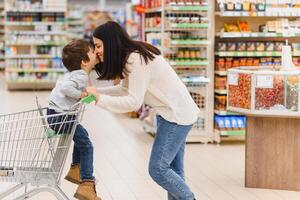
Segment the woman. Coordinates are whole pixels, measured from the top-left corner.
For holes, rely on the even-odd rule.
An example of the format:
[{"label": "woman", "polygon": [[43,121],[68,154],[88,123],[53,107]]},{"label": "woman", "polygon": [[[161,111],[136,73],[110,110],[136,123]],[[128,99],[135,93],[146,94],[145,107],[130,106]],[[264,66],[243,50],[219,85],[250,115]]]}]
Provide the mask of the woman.
[{"label": "woman", "polygon": [[127,33],[121,26],[114,22],[108,22],[96,28],[93,34],[93,40],[95,47],[95,51],[99,59],[99,63],[95,68],[100,80],[109,80],[122,79],[122,85],[97,90],[96,88],[91,87],[87,88],[88,93],[96,95],[98,100],[97,105],[112,112],[119,113],[125,113],[137,110],[145,103],[153,107],[158,115],[157,120],[157,131],[152,150],[149,166],[149,173],[155,182],[168,191],[168,200],[195,200],[194,195],[187,184],[185,183],[183,162],[186,137],[199,116],[199,110],[197,106],[194,102],[185,86],[178,77],[176,73],[162,56],[160,51],[151,45],[146,43],[132,40]]}]

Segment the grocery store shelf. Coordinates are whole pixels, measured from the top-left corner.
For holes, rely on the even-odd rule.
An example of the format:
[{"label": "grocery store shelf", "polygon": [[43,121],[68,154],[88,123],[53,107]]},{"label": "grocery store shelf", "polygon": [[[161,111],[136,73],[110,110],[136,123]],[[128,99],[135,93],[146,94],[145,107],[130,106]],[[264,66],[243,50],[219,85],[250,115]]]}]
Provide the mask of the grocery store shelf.
[{"label": "grocery store shelf", "polygon": [[21,80],[14,80],[16,81],[7,80],[7,89],[10,90],[20,90],[37,89],[52,89],[55,85],[56,81],[42,80],[29,81]]},{"label": "grocery store shelf", "polygon": [[83,25],[84,23],[84,21],[67,21],[67,24],[70,25]]},{"label": "grocery store shelf", "polygon": [[224,33],[219,33],[216,35],[222,38],[260,38],[258,37],[264,38],[268,38],[272,37],[277,38],[275,37],[283,38],[296,37],[300,37],[300,33],[290,33],[287,35],[286,35],[282,33],[267,33],[253,32],[249,33],[245,32],[222,32]]},{"label": "grocery store shelf", "polygon": [[60,9],[55,10],[51,9],[34,9],[28,10],[24,9],[26,10],[21,9],[23,10],[17,9],[9,9],[11,10],[6,10],[6,12],[15,12],[30,13],[43,13],[47,12],[54,13],[59,13],[66,12],[66,10]]},{"label": "grocery store shelf", "polygon": [[170,6],[166,6],[166,10],[169,11],[195,11],[199,12],[200,11],[207,11],[209,10],[209,6],[205,6],[197,5],[199,6],[193,5],[189,5],[191,6],[187,5],[178,6],[176,5],[168,5]]},{"label": "grocery store shelf", "polygon": [[227,94],[227,90],[223,90],[215,89],[215,93],[222,95],[226,95]]},{"label": "grocery store shelf", "polygon": [[42,46],[40,45],[47,46],[61,46],[66,44],[68,42],[62,43],[46,42],[42,43],[44,42],[37,42],[39,43],[31,42],[33,43],[28,42],[16,43],[8,42],[6,43],[5,44],[5,45],[10,46],[36,46],[34,45],[38,46]]},{"label": "grocery store shelf", "polygon": [[207,28],[209,27],[209,24],[207,23],[197,23],[199,24],[195,23],[173,23],[169,28],[165,28],[168,30],[169,29],[173,30],[171,29],[197,29],[202,28],[200,29]]},{"label": "grocery store shelf", "polygon": [[209,62],[207,61],[169,61],[169,64],[173,66],[205,66],[209,65]]},{"label": "grocery store shelf", "polygon": [[145,13],[153,13],[162,12],[162,8],[160,7],[156,8],[147,9],[146,8]]},{"label": "grocery store shelf", "polygon": [[246,131],[244,130],[229,130],[225,131],[215,130],[216,133],[222,136],[240,136],[245,135]]},{"label": "grocery store shelf", "polygon": [[4,25],[7,26],[28,26],[43,25],[64,25],[67,23],[63,22],[5,22]]},{"label": "grocery store shelf", "polygon": [[215,74],[221,76],[227,76],[227,71],[215,71]]},{"label": "grocery store shelf", "polygon": [[279,57],[281,56],[281,52],[257,52],[241,51],[231,51],[233,52],[227,51],[219,51],[221,52],[216,52],[216,56],[217,55],[221,57],[266,57],[268,56]]},{"label": "grocery store shelf", "polygon": [[8,35],[12,34],[25,35],[65,35],[68,33],[65,31],[55,31],[57,32],[53,31],[11,31],[7,32]]},{"label": "grocery store shelf", "polygon": [[180,45],[184,46],[187,45],[185,46],[189,45],[194,46],[205,45],[209,45],[210,43],[209,41],[205,40],[171,40],[170,43],[172,45],[176,45],[176,46]]},{"label": "grocery store shelf", "polygon": [[59,72],[66,72],[66,69],[57,69],[53,68],[37,69],[32,69],[34,68],[29,69],[13,68],[11,68],[7,67],[6,70],[8,72],[54,72],[52,73]]},{"label": "grocery store shelf", "polygon": [[300,16],[300,12],[279,12],[274,13],[270,12],[257,12],[237,11],[226,11],[224,12],[216,12],[216,15],[224,17],[295,17]]},{"label": "grocery store shelf", "polygon": [[58,58],[61,56],[49,55],[41,55],[35,54],[37,55],[25,54],[22,54],[18,55],[10,55],[12,56],[6,55],[5,58],[8,59],[15,59],[30,58],[47,58],[51,59],[54,58]]},{"label": "grocery store shelf", "polygon": [[161,29],[159,28],[147,28],[146,27],[145,32],[161,32]]},{"label": "grocery store shelf", "polygon": [[241,114],[233,112],[227,111],[214,110],[214,113],[221,116],[228,116],[229,115],[240,116]]}]

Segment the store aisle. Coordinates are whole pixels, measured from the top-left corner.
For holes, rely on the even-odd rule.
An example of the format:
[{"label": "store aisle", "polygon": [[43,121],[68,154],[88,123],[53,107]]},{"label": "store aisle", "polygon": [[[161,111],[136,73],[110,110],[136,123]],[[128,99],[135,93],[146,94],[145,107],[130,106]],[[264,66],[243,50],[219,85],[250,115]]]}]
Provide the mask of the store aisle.
[{"label": "store aisle", "polygon": [[[129,119],[125,116],[119,116],[111,114],[94,106],[90,105],[86,111],[83,123],[89,131],[95,147],[95,174],[99,181],[97,186],[98,192],[104,200],[162,200],[166,199],[166,195],[164,191],[157,186],[150,178],[147,171],[147,166],[153,138],[143,132],[141,124],[138,120]],[[265,190],[249,189],[243,188],[244,180],[244,145],[209,145],[189,144],[186,150],[186,160],[187,180],[196,194],[198,199],[203,200],[296,200],[300,199],[300,193],[296,192]],[[34,100],[35,96],[35,92],[8,92],[3,89],[3,84],[0,84],[1,89],[0,92],[1,101],[0,106],[0,114],[4,113],[29,109],[34,108],[35,104]],[[61,184],[64,191],[71,197],[75,191],[76,187],[63,179]],[[37,94],[44,106],[49,92],[38,92]],[[55,199],[46,193],[33,198],[33,200],[43,199],[48,200]],[[7,183],[0,183],[0,192],[9,186]],[[65,172],[70,163],[69,158]]]}]

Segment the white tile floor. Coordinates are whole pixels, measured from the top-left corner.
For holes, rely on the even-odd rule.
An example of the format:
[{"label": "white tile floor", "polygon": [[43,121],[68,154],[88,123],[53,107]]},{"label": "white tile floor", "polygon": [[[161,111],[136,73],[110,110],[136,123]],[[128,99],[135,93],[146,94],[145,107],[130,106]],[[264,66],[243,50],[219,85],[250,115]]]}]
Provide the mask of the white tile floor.
[{"label": "white tile floor", "polygon": [[[84,118],[83,123],[89,131],[95,147],[95,174],[99,181],[97,187],[98,192],[104,200],[161,200],[166,199],[166,193],[152,181],[147,172],[147,166],[153,138],[143,132],[141,125],[138,120],[133,120],[123,116],[113,115],[105,111],[93,106],[89,106]],[[244,144],[211,145],[189,144],[186,150],[186,170],[187,180],[189,184],[199,200],[300,200],[300,192],[278,191],[272,190],[250,189],[244,187]],[[4,90],[3,84],[0,80],[0,114],[35,108],[34,98],[35,92],[8,92]],[[77,187],[62,179],[61,187],[71,199]],[[46,193],[43,193],[31,199],[36,200],[51,200],[56,198]],[[40,98],[41,102],[45,105],[48,92],[38,92],[36,93]],[[4,183],[0,183],[0,192],[8,188],[11,184]],[[66,164],[70,165],[70,156]],[[8,199],[13,199],[15,195],[11,195]]]}]

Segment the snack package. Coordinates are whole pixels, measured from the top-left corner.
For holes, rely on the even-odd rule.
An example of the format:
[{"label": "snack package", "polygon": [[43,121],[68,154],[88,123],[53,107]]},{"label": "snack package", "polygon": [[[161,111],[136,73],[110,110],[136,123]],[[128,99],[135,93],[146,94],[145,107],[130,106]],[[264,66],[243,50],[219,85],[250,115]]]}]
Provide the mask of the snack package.
[{"label": "snack package", "polygon": [[215,125],[218,130],[222,130],[221,131],[226,129],[225,126],[225,121],[223,117],[219,116],[215,116],[214,119],[215,117]]},{"label": "snack package", "polygon": [[266,42],[265,45],[265,51],[274,51],[274,47],[275,47],[273,42]]},{"label": "snack package", "polygon": [[244,21],[238,21],[238,25],[240,32],[251,32],[250,26],[249,26],[248,22]]},{"label": "snack package", "polygon": [[264,42],[257,42],[255,43],[256,51],[265,51],[265,46]]},{"label": "snack package", "polygon": [[226,130],[232,130],[232,126],[231,122],[230,117],[224,117],[225,125]]},{"label": "snack package", "polygon": [[239,129],[237,117],[236,116],[232,116],[231,119],[231,123],[233,131],[234,130],[238,130]]},{"label": "snack package", "polygon": [[249,51],[255,51],[255,43],[253,42],[247,42],[246,46],[246,50]]},{"label": "snack package", "polygon": [[216,70],[219,71],[225,71],[226,70],[225,63],[225,59],[223,58],[217,58],[216,61]]},{"label": "snack package", "polygon": [[226,51],[226,43],[222,42],[218,42],[217,45],[216,49],[218,50],[216,51]]},{"label": "snack package", "polygon": [[240,61],[240,66],[246,66],[247,60],[247,58],[241,58]]},{"label": "snack package", "polygon": [[237,118],[236,116],[238,127],[240,130],[245,129],[245,122],[242,116],[238,116]]},{"label": "snack package", "polygon": [[228,42],[226,46],[226,50],[229,51],[236,51],[236,43],[234,42]]},{"label": "snack package", "polygon": [[225,32],[240,32],[240,30],[238,26],[239,25],[237,25],[233,23],[226,23],[225,22],[224,27]]},{"label": "snack package", "polygon": [[274,47],[274,51],[282,51],[282,49],[283,43],[281,42],[275,42]]},{"label": "snack package", "polygon": [[238,42],[237,45],[237,51],[246,51],[246,43],[244,42]]}]

